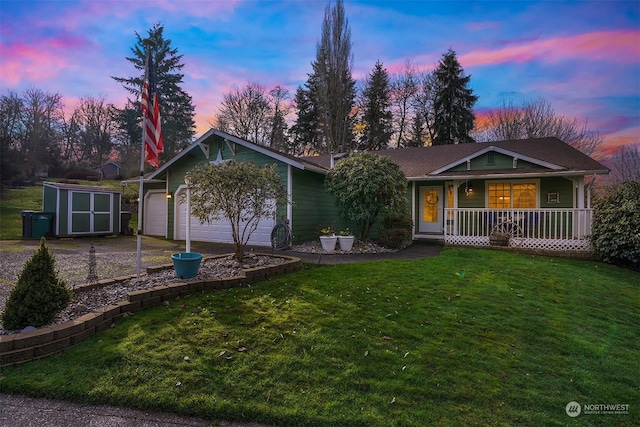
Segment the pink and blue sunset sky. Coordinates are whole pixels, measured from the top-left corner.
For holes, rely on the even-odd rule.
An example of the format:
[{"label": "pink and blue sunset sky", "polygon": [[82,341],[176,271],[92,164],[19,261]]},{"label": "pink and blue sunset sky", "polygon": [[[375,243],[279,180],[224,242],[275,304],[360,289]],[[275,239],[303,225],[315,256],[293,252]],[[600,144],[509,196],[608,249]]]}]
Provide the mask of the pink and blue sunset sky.
[{"label": "pink and blue sunset sky", "polygon": [[[419,69],[430,70],[450,47],[455,50],[466,73],[471,75],[470,86],[479,97],[475,112],[479,116],[509,100],[517,104],[543,96],[557,112],[584,122],[603,136],[609,154],[623,144],[640,143],[640,1],[591,1],[388,1],[344,0],[352,36],[354,79],[364,79],[379,59],[390,72],[400,72],[408,59]],[[309,0],[134,1],[112,0],[1,0],[0,5],[0,89],[21,92],[30,87],[61,94],[67,111],[82,97],[103,95],[107,101],[121,108],[129,95],[111,76],[128,77],[136,74],[128,60],[137,32],[144,36],[155,22],[165,25],[165,36],[183,56],[184,89],[192,95],[196,110],[197,135],[206,132],[225,92],[256,81],[269,89],[279,84],[289,89],[292,96],[311,70],[327,1]]]}]

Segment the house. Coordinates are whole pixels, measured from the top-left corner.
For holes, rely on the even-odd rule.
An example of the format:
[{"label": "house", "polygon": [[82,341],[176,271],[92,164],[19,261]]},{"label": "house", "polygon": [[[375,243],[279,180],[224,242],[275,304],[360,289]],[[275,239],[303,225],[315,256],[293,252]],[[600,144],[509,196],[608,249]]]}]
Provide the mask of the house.
[{"label": "house", "polygon": [[[413,239],[443,239],[446,243],[481,246],[490,244],[493,236],[508,236],[508,244],[525,247],[558,250],[585,250],[589,248],[587,237],[590,231],[592,214],[590,188],[596,175],[609,173],[606,167],[556,138],[537,139],[383,150],[374,153],[392,158],[405,173],[409,182],[407,193],[414,222]],[[251,161],[261,165],[276,164],[290,199],[289,205],[276,207],[277,217],[289,219],[294,241],[298,243],[315,239],[320,226],[341,221],[333,199],[324,189],[324,178],[333,165],[344,155],[325,155],[310,157],[294,157],[254,144],[213,128],[168,162],[145,178],[143,233],[178,240],[185,240],[187,219],[185,196],[187,187],[184,181],[185,173],[201,162],[220,163],[231,159]],[[229,224],[222,220],[203,224],[193,217],[190,221],[191,240],[232,243]],[[263,219],[249,242],[253,245],[268,246],[275,219]]]},{"label": "house", "polygon": [[[537,138],[522,140],[382,150],[375,153],[392,158],[405,173],[409,181],[412,212],[414,223],[413,239],[441,239],[450,244],[482,246],[490,245],[492,235],[508,235],[510,246],[554,250],[588,250],[592,216],[590,191],[596,175],[609,173],[608,169],[595,160],[556,138]],[[332,155],[302,159],[327,170],[331,167]]]},{"label": "house", "polygon": [[112,161],[107,162],[101,165],[95,169],[97,173],[101,179],[114,179],[121,174],[121,169],[119,165]]},{"label": "house", "polygon": [[[176,240],[186,240],[186,225],[190,222],[190,238],[194,241],[206,241],[228,243],[233,243],[230,224],[223,220],[201,224],[194,216],[187,221],[187,206],[186,202],[187,186],[184,180],[185,174],[198,164],[205,162],[216,164],[233,159],[237,161],[250,161],[260,165],[277,164],[276,169],[281,176],[291,203],[276,207],[277,218],[262,219],[249,241],[249,245],[264,246],[271,246],[271,232],[277,220],[287,218],[291,227],[295,243],[307,241],[317,238],[320,224],[326,224],[340,219],[333,198],[323,191],[324,180],[327,170],[296,158],[247,141],[221,131],[211,129],[159,168],[144,177],[143,230],[144,235],[158,236]],[[137,179],[130,179],[125,183],[137,183]]]}]

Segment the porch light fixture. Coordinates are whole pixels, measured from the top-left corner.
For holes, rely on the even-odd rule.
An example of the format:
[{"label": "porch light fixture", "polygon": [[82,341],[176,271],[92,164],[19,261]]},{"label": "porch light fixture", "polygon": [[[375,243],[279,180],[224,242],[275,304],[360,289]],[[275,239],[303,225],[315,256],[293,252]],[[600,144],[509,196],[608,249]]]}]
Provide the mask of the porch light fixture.
[{"label": "porch light fixture", "polygon": [[169,199],[171,199],[173,197],[173,193],[171,192],[167,192],[166,194],[166,198]]},{"label": "porch light fixture", "polygon": [[470,196],[468,195],[473,192],[473,188],[472,183],[471,183],[468,181],[466,181],[465,188],[465,192],[466,196]]}]

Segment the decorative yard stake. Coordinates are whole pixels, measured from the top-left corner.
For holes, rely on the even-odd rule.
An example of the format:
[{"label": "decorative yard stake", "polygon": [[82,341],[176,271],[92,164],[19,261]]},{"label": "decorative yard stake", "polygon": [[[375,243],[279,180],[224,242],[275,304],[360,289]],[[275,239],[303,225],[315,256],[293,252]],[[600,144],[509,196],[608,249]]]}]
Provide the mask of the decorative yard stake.
[{"label": "decorative yard stake", "polygon": [[90,284],[96,283],[98,279],[96,265],[96,260],[95,249],[92,241],[89,252],[89,270],[88,275],[86,280]]}]

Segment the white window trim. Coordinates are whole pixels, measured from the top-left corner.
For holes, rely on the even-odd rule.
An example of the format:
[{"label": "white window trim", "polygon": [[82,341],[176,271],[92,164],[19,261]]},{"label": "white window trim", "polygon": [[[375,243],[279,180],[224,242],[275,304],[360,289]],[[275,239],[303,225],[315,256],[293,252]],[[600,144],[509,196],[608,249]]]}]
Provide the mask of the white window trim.
[{"label": "white window trim", "polygon": [[507,209],[513,209],[513,184],[526,184],[531,183],[535,184],[536,188],[535,203],[535,209],[540,209],[540,179],[516,179],[514,180],[489,180],[485,181],[485,207],[488,208],[489,204],[489,184],[506,183],[510,183],[510,194],[511,198],[510,202],[511,206]]}]

